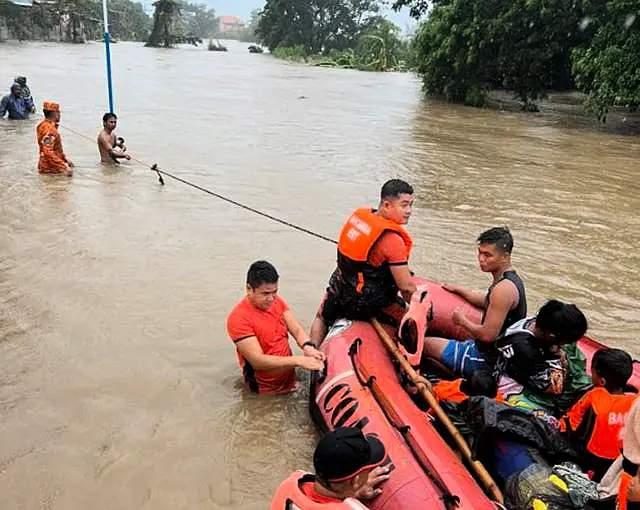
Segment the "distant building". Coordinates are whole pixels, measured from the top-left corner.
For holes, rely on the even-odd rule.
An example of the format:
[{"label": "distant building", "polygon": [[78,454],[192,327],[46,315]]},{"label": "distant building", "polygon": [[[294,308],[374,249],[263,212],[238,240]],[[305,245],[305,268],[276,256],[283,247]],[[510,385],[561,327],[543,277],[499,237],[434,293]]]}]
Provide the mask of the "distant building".
[{"label": "distant building", "polygon": [[235,33],[242,33],[245,29],[245,25],[244,21],[237,17],[229,15],[219,17],[219,32],[228,34]]}]

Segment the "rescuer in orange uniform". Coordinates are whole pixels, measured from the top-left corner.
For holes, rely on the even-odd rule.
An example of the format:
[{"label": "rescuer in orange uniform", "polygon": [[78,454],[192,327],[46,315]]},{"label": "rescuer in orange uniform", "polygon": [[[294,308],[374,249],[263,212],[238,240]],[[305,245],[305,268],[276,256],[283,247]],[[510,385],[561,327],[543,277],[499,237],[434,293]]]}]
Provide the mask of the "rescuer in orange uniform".
[{"label": "rescuer in orange uniform", "polygon": [[38,172],[45,174],[50,174],[61,173],[71,176],[73,173],[73,163],[65,155],[63,149],[60,135],[58,131],[58,126],[60,119],[60,109],[59,104],[52,102],[43,102],[43,111],[45,118],[37,127],[37,139],[39,147],[39,153]]},{"label": "rescuer in orange uniform", "polygon": [[353,212],[343,227],[338,241],[337,266],[330,279],[326,294],[313,322],[310,333],[311,341],[318,346],[326,334],[327,330],[337,319],[366,320],[376,316],[380,321],[397,326],[405,312],[406,306],[416,289],[416,284],[411,278],[408,261],[412,245],[412,239],[402,226],[408,222],[412,212],[413,200],[413,189],[408,183],[394,178],[383,185],[378,209],[363,207]]}]

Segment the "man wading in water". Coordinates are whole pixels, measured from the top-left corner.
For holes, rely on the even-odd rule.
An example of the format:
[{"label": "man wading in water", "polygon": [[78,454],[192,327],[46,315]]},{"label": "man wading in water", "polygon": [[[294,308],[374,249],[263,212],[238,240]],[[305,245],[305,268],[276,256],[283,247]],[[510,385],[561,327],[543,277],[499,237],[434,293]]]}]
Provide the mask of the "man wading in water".
[{"label": "man wading in water", "polygon": [[116,144],[116,140],[115,129],[117,125],[117,116],[113,113],[105,113],[103,117],[103,128],[98,137],[97,141],[102,164],[109,165],[119,164],[117,159],[123,159],[130,160],[131,156],[121,151],[115,150]]}]

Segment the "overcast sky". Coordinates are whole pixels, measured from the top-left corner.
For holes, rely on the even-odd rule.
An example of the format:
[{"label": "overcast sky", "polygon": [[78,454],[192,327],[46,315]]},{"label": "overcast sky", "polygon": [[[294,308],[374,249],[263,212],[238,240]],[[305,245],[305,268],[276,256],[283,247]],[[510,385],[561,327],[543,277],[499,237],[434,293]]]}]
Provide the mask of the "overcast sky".
[{"label": "overcast sky", "polygon": [[[194,3],[198,3],[203,2],[214,7],[218,15],[224,15],[226,14],[239,16],[241,19],[247,20],[252,9],[257,8],[261,8],[265,5],[265,0],[188,0]],[[401,27],[405,32],[407,22],[411,25],[415,24],[409,16],[408,11],[404,10],[398,14],[390,10],[386,15]]]}]

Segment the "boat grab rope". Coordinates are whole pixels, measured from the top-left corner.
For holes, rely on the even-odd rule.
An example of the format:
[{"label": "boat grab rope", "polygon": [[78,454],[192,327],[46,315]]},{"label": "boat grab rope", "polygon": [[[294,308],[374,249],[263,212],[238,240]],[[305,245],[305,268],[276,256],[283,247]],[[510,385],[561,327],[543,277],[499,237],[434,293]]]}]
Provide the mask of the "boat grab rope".
[{"label": "boat grab rope", "polygon": [[388,421],[400,434],[403,438],[409,450],[426,475],[441,493],[443,502],[447,510],[452,510],[459,507],[460,502],[460,498],[450,492],[446,486],[438,476],[434,474],[425,461],[418,452],[418,448],[412,443],[414,441],[410,432],[411,427],[407,425],[400,425],[394,420],[389,411],[383,403],[382,399],[374,385],[376,378],[373,374],[365,380],[360,373],[357,367],[355,358],[358,352],[358,347],[363,344],[361,338],[356,338],[349,349],[349,355],[356,377],[361,384],[369,389],[372,395]]},{"label": "boat grab rope", "polygon": [[[139,164],[148,168],[152,171],[157,173],[160,185],[165,185],[163,177],[164,176],[231,204],[280,224],[328,242],[337,245],[337,241],[322,234],[318,233],[289,221],[285,220],[237,201],[180,177],[171,172],[161,169],[157,163],[149,164],[130,155],[131,160]],[[65,125],[60,125],[64,129],[95,144],[95,140]]]}]

